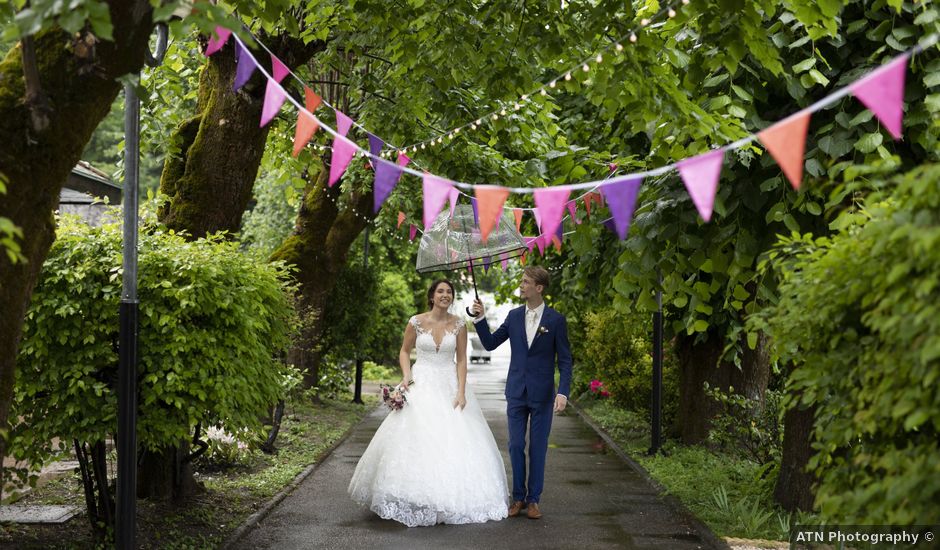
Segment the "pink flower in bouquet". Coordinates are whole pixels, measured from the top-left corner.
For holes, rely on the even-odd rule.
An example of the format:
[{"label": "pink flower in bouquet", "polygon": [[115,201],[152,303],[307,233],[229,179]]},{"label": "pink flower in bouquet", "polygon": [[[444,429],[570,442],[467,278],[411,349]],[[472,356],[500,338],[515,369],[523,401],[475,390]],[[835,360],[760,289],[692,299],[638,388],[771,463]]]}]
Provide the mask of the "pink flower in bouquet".
[{"label": "pink flower in bouquet", "polygon": [[401,410],[407,402],[407,398],[398,386],[381,385],[381,394],[384,404],[391,410]]},{"label": "pink flower in bouquet", "polygon": [[590,391],[593,393],[597,393],[601,390],[603,386],[602,382],[596,379],[590,382]]}]

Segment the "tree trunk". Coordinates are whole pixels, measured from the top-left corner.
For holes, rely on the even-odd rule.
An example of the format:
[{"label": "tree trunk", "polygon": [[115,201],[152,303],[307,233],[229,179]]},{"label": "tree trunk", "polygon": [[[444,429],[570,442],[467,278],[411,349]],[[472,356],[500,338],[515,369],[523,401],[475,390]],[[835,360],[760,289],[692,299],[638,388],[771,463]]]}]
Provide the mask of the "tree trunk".
[{"label": "tree trunk", "polygon": [[194,477],[192,462],[188,460],[189,454],[189,446],[186,442],[178,446],[168,446],[155,451],[142,451],[142,456],[138,470],[138,477],[137,494],[138,498],[149,498],[163,500],[179,501],[198,493],[200,488]]},{"label": "tree trunk", "polygon": [[[807,470],[808,463],[814,452],[812,448],[815,414],[816,409],[815,405],[803,406],[797,401],[784,412],[784,431],[781,464],[774,492],[774,499],[787,511],[809,511],[813,509],[815,476]],[[789,364],[788,373],[793,371],[794,366]]]},{"label": "tree trunk", "polygon": [[724,343],[713,331],[709,331],[704,342],[696,342],[696,336],[679,335],[676,339],[676,352],[680,370],[680,398],[678,420],[680,437],[685,444],[697,444],[706,440],[711,426],[711,420],[719,410],[719,405],[705,394],[704,386],[706,381],[710,387],[727,391],[734,387],[734,392],[762,402],[769,380],[770,368],[768,339],[761,333],[754,351],[750,350],[746,342],[746,335],[742,335],[742,355],[740,368],[732,362],[718,362],[724,349]]},{"label": "tree trunk", "polygon": [[[161,192],[171,199],[159,211],[159,220],[175,231],[186,231],[195,239],[218,231],[239,232],[242,218],[252,196],[252,191],[262,159],[269,130],[275,121],[264,127],[259,126],[266,84],[258,72],[238,93],[232,90],[236,69],[235,48],[231,43],[207,59],[200,80],[196,115],[183,122],[170,138],[170,151],[180,151],[167,157],[161,179]],[[272,44],[278,57],[290,66],[305,64],[317,51],[324,49],[325,43],[316,41],[306,45],[295,39],[268,36],[265,41]],[[284,79],[285,88],[291,79]]]},{"label": "tree trunk", "polygon": [[[20,45],[12,48],[0,65],[0,120],[4,121],[0,133],[0,173],[7,183],[7,194],[0,196],[0,217],[6,217],[23,230],[22,251],[27,261],[13,264],[6,254],[0,254],[0,352],[0,436],[7,427],[15,376],[15,362],[23,321],[38,274],[54,238],[53,211],[57,208],[60,190],[98,124],[108,113],[121,87],[116,77],[141,70],[153,26],[151,3],[145,0],[108,1],[113,28],[114,42],[97,42],[85,31],[74,37],[59,29],[45,31],[33,37],[33,45],[42,92],[50,107],[37,129],[37,118],[25,98],[24,70]],[[0,456],[5,456],[6,444],[4,437],[0,437]]]},{"label": "tree trunk", "polygon": [[322,352],[318,344],[324,332],[323,314],[330,294],[345,263],[349,247],[367,224],[364,218],[372,219],[372,193],[353,194],[346,210],[340,212],[335,204],[340,194],[340,185],[329,189],[326,185],[329,169],[325,164],[314,180],[308,176],[303,201],[298,216],[294,232],[272,255],[272,260],[281,260],[297,267],[297,278],[300,285],[300,311],[303,318],[303,324],[299,338],[288,354],[288,360],[304,372],[304,385],[309,388],[318,385]]}]

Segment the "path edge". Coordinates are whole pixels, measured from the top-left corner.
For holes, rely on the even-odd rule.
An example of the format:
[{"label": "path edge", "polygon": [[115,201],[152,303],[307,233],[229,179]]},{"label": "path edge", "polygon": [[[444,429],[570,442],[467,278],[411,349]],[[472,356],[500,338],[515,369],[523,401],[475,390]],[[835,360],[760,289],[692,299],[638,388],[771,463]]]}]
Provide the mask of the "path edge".
[{"label": "path edge", "polygon": [[228,550],[236,548],[235,544],[259,523],[282,501],[288,496],[308,477],[313,473],[318,466],[329,458],[335,450],[371,416],[382,405],[379,405],[367,413],[357,422],[349,427],[344,434],[331,445],[326,450],[316,461],[309,465],[294,478],[289,484],[276,494],[257,511],[251,515],[218,546],[219,550]]},{"label": "path edge", "polygon": [[582,421],[592,428],[617,455],[633,470],[657,491],[659,497],[672,508],[697,531],[702,535],[703,541],[710,544],[714,548],[724,550],[731,550],[730,545],[718,536],[703,522],[696,516],[676,497],[668,492],[666,488],[649,474],[642,466],[628,455],[598,423],[579,407],[569,401],[568,406],[573,408]]}]

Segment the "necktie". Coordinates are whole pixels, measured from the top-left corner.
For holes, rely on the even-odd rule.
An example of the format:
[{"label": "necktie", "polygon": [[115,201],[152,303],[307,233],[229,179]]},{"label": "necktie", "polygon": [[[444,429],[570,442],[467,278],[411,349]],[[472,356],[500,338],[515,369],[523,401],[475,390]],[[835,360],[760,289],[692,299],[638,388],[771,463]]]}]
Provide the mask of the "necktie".
[{"label": "necktie", "polygon": [[527,311],[527,320],[526,329],[528,344],[531,346],[533,340],[535,335],[536,329],[537,311],[529,309]]}]

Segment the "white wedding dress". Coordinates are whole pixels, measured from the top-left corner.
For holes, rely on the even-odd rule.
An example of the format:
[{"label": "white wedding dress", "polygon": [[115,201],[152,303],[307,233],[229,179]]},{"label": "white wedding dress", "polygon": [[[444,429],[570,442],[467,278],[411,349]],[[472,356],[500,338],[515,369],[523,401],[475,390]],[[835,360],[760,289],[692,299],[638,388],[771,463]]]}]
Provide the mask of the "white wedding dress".
[{"label": "white wedding dress", "polygon": [[417,333],[417,359],[412,369],[414,384],[406,393],[407,403],[403,409],[390,412],[378,429],[355,469],[348,490],[352,498],[385,519],[392,519],[408,526],[429,526],[441,523],[456,524],[479,523],[508,517],[508,490],[502,457],[473,392],[467,387],[465,409],[453,407],[457,389],[455,356],[457,335],[463,323],[459,318],[452,330],[446,331],[438,347],[431,332],[423,330],[415,316],[410,321]]}]

